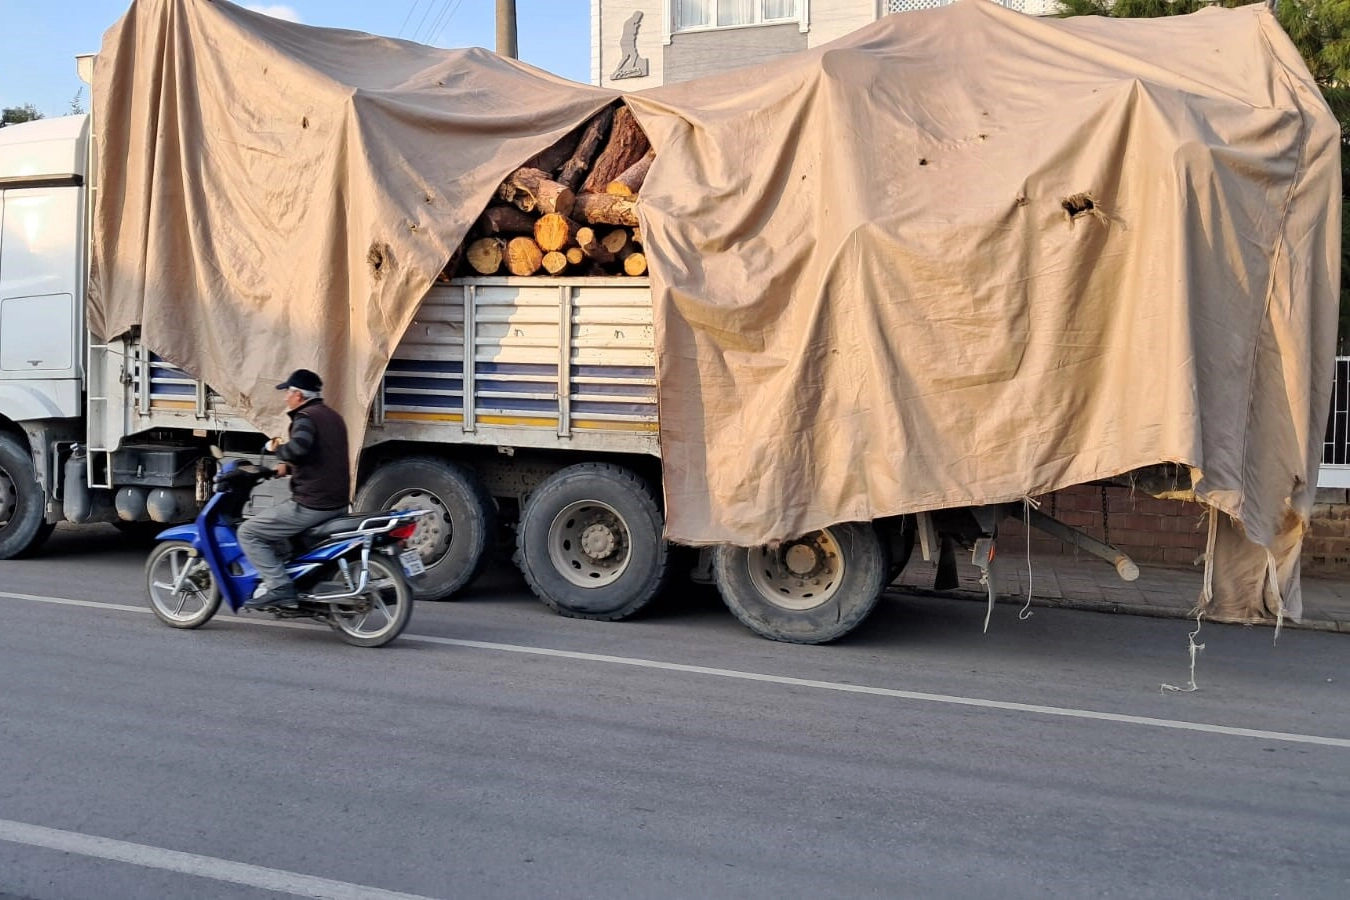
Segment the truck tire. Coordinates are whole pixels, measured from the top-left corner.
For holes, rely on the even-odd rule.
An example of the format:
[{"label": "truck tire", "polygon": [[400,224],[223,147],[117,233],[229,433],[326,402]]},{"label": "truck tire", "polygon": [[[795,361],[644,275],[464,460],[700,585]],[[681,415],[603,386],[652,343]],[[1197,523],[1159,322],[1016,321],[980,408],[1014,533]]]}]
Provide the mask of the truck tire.
[{"label": "truck tire", "polygon": [[517,562],[529,585],[542,602],[564,616],[613,622],[633,616],[658,596],[670,572],[670,551],[662,536],[663,518],[654,491],[642,478],[626,468],[606,463],[583,463],[560,470],[544,481],[529,497],[520,516]]},{"label": "truck tire", "polygon": [[409,457],[392,461],[377,468],[359,489],[355,501],[355,508],[362,512],[392,509],[429,509],[433,514],[418,521],[416,533],[406,543],[419,551],[427,572],[409,581],[415,601],[447,601],[477,578],[486,564],[495,530],[496,509],[492,499],[475,472],[452,461],[431,457]]},{"label": "truck tire", "polygon": [[32,458],[25,447],[12,435],[0,433],[0,559],[20,558],[36,551],[53,531],[54,525],[45,521],[45,499],[37,481]]},{"label": "truck tire", "polygon": [[765,638],[791,643],[818,644],[840,639],[861,623],[875,606],[889,570],[889,552],[871,523],[845,523],[816,531],[774,547],[743,548],[724,544],[714,551],[713,576],[725,604],[744,625]]}]

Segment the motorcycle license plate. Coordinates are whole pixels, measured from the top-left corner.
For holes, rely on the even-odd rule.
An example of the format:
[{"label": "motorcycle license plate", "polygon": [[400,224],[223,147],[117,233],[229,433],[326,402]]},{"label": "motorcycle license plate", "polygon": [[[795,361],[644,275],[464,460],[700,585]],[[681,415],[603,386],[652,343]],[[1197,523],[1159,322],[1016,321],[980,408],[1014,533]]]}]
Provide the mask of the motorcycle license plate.
[{"label": "motorcycle license plate", "polygon": [[407,576],[412,577],[421,575],[426,571],[418,550],[405,550],[399,554],[399,560]]}]

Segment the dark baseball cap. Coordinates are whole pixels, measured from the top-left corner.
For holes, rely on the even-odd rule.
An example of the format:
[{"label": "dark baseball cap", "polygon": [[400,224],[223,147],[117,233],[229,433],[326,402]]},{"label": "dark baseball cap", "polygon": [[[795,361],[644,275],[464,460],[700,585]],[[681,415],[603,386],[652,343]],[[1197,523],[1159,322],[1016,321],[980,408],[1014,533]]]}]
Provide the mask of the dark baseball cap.
[{"label": "dark baseball cap", "polygon": [[322,388],[322,379],[314,372],[307,369],[297,369],[284,381],[276,385],[276,390],[284,390],[293,388],[313,392],[319,392]]}]

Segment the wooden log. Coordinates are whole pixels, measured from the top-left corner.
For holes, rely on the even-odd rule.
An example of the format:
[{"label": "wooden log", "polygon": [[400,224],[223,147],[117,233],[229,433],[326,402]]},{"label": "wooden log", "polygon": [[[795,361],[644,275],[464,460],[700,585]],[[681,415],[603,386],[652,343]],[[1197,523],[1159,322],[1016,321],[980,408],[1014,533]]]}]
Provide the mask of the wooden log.
[{"label": "wooden log", "polygon": [[605,249],[618,258],[622,258],[625,253],[630,252],[632,243],[630,232],[624,228],[616,228],[605,234],[601,241]]},{"label": "wooden log", "polygon": [[586,125],[584,122],[550,146],[525,163],[525,167],[534,168],[556,176],[562,165],[568,161],[574,154]]},{"label": "wooden log", "polygon": [[572,211],[573,217],[580,221],[591,224],[601,224],[637,226],[638,220],[635,201],[614,195],[605,194],[583,193],[576,196]]},{"label": "wooden log", "polygon": [[455,275],[457,270],[462,262],[466,246],[462,243],[452,254],[447,263],[443,268],[436,279],[438,283],[449,283]]},{"label": "wooden log", "polygon": [[637,196],[655,157],[655,150],[649,149],[640,160],[632,165],[613,180],[608,183],[605,189],[606,193],[631,199]]},{"label": "wooden log", "polygon": [[494,205],[487,208],[475,223],[475,227],[484,235],[497,235],[504,234],[513,235],[533,233],[535,218],[514,206]]},{"label": "wooden log", "polygon": [[588,258],[602,264],[606,264],[613,261],[613,254],[606,249],[600,241],[593,228],[583,227],[576,232],[576,239],[578,246]]},{"label": "wooden log", "polygon": [[586,258],[584,251],[578,246],[574,246],[566,249],[565,254],[567,260],[570,265],[576,266],[581,264]]},{"label": "wooden log", "polygon": [[547,252],[543,255],[542,264],[542,268],[551,275],[560,275],[565,271],[569,264],[567,256],[559,251],[556,250]]},{"label": "wooden log", "polygon": [[608,136],[614,113],[614,107],[610,106],[595,114],[587,123],[579,139],[576,149],[569,160],[559,169],[557,180],[575,192],[585,177],[597,152]]},{"label": "wooden log", "polygon": [[532,237],[521,236],[512,239],[506,246],[505,261],[508,270],[512,275],[523,276],[534,275],[541,267],[544,253]]},{"label": "wooden log", "polygon": [[592,165],[589,173],[579,193],[602,193],[608,184],[640,160],[650,147],[648,140],[627,106],[620,106],[615,113],[610,135],[605,147]]},{"label": "wooden log", "polygon": [[501,266],[507,242],[497,237],[486,237],[475,241],[470,245],[466,253],[467,261],[474,271],[483,275],[491,275],[496,273]]},{"label": "wooden log", "polygon": [[552,251],[561,250],[573,241],[575,233],[582,226],[564,216],[556,213],[551,213],[543,216],[534,222],[532,232],[536,241],[544,251]]},{"label": "wooden log", "polygon": [[623,268],[626,274],[633,276],[639,276],[645,274],[647,270],[647,264],[645,255],[641,252],[635,251],[626,255],[623,260]]},{"label": "wooden log", "polygon": [[512,173],[499,186],[496,196],[527,212],[537,211],[541,214],[559,213],[565,216],[571,213],[574,200],[574,192],[564,185],[551,179],[547,173],[534,168],[521,168]]}]

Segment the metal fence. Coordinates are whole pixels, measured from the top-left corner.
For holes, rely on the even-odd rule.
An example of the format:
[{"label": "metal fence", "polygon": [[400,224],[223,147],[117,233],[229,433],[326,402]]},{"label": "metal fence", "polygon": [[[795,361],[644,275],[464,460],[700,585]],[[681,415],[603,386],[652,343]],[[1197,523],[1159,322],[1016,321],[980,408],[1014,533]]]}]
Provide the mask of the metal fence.
[{"label": "metal fence", "polygon": [[1324,465],[1350,466],[1350,356],[1336,358],[1336,364],[1331,413],[1328,420],[1322,461]]}]

